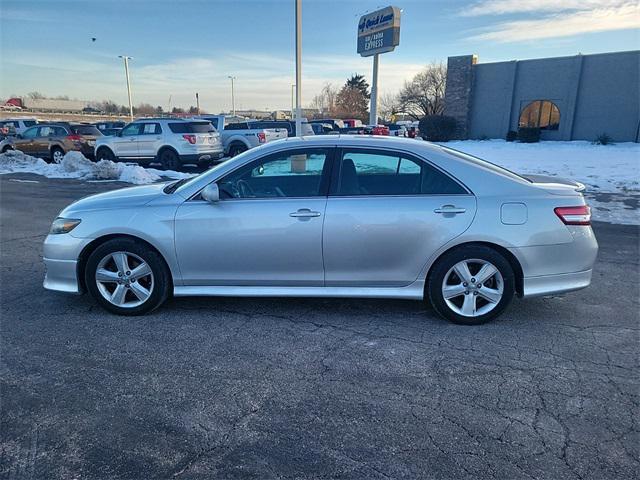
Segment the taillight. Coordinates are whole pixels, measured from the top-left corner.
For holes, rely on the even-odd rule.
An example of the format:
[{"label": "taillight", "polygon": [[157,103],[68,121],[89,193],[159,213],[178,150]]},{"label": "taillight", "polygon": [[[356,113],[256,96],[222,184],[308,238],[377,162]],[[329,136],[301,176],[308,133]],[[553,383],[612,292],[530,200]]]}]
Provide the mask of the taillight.
[{"label": "taillight", "polygon": [[257,135],[259,142],[260,143],[265,143],[266,141],[266,137],[265,133],[261,132],[257,133]]},{"label": "taillight", "polygon": [[584,206],[560,207],[555,208],[554,211],[565,225],[591,225],[591,210],[589,206],[583,205]]},{"label": "taillight", "polygon": [[81,136],[77,134],[72,134],[65,137],[67,138],[65,139],[76,142],[81,141],[83,140]]},{"label": "taillight", "polygon": [[184,134],[183,137],[186,140],[191,144],[196,144],[196,142],[197,140],[195,135],[188,134]]}]

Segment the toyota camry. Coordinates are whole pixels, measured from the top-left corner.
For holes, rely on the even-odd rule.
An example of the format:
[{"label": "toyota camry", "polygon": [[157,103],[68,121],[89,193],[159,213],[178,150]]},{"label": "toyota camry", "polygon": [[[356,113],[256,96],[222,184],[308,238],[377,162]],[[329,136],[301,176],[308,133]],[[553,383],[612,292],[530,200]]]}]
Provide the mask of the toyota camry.
[{"label": "toyota camry", "polygon": [[170,296],[274,296],[396,298],[428,301],[436,312],[454,323],[481,324],[502,313],[515,296],[529,297],[567,292],[589,286],[598,246],[590,225],[590,211],[583,196],[584,186],[576,182],[541,176],[523,177],[481,159],[436,144],[403,138],[337,135],[283,139],[246,152],[196,177],[172,182],[127,188],[87,197],[67,206],[54,221],[44,244],[45,289],[73,293],[89,292],[101,306],[118,315],[141,315],[157,308]]}]

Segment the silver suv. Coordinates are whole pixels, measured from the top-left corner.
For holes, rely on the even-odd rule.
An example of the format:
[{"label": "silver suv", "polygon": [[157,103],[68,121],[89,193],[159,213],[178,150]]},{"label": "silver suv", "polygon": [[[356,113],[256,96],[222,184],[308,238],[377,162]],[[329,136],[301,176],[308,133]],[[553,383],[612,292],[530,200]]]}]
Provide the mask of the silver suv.
[{"label": "silver suv", "polygon": [[145,118],[136,120],[123,128],[116,135],[100,137],[95,146],[96,160],[128,160],[144,163],[159,162],[166,170],[178,170],[183,164],[197,164],[206,166],[225,156],[219,134],[210,122],[202,120],[189,120],[173,118]]}]

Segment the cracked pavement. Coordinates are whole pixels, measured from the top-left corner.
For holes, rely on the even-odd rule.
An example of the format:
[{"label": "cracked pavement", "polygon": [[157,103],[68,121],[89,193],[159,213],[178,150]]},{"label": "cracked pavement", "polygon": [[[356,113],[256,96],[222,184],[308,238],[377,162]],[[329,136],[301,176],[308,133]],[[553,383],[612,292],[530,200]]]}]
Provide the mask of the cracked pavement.
[{"label": "cracked pavement", "polygon": [[[477,328],[447,324],[421,302],[378,300],[193,298],[174,299],[150,316],[135,318],[116,317],[98,308],[88,296],[74,297],[43,290],[42,240],[58,211],[76,198],[121,186],[116,183],[86,183],[24,175],[0,176],[1,336],[0,391],[0,479],[143,479],[274,478],[291,479],[368,478],[624,479],[640,477],[639,338],[640,285],[638,227],[598,224],[594,226],[601,248],[591,288],[563,296],[516,301],[497,321]],[[40,183],[15,182],[11,179],[35,180]]]}]

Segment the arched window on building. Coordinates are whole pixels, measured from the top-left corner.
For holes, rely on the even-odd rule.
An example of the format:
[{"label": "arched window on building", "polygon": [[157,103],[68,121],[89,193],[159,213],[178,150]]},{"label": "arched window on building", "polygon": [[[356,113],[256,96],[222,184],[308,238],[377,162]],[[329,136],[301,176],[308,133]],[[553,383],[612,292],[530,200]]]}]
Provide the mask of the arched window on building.
[{"label": "arched window on building", "polygon": [[558,107],[552,102],[548,100],[536,100],[529,103],[521,112],[519,120],[519,127],[537,127],[543,130],[559,130],[560,114]]}]

